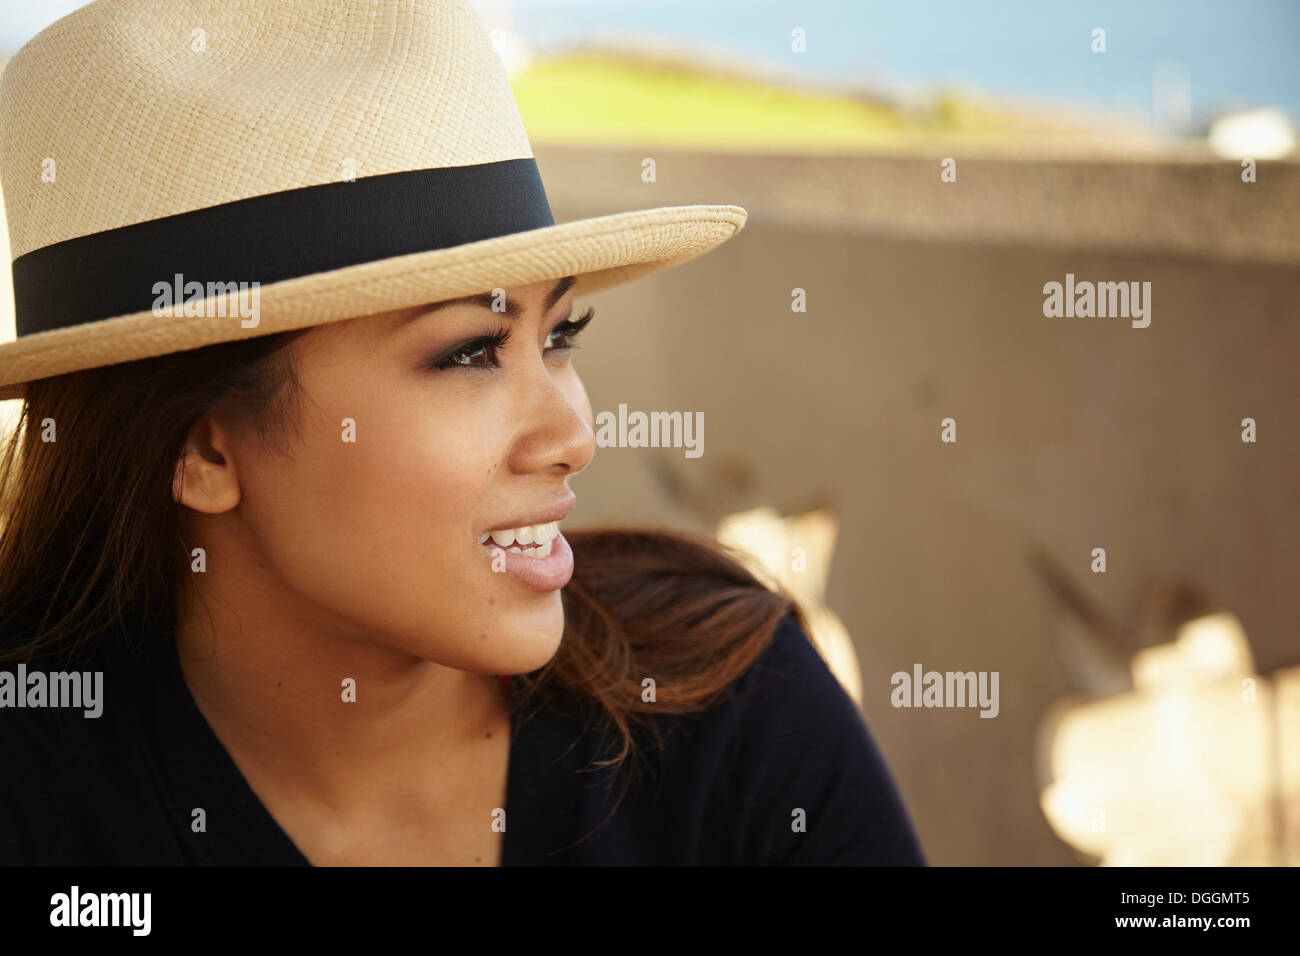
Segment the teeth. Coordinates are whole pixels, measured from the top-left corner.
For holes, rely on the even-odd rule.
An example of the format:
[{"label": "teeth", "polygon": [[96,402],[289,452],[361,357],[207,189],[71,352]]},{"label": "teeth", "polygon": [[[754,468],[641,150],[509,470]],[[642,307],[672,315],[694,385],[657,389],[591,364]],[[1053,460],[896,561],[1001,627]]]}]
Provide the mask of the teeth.
[{"label": "teeth", "polygon": [[[497,547],[501,547],[508,552],[521,554],[532,558],[539,559],[549,557],[553,551],[555,535],[558,531],[557,522],[549,525],[539,526],[533,530],[541,530],[544,540],[532,547],[522,547],[517,544],[502,544],[496,535],[505,533],[513,534],[513,530],[509,532],[494,532],[490,535],[485,534],[479,543],[486,544],[490,537]],[[546,533],[547,528],[554,529],[554,533]]]},{"label": "teeth", "polygon": [[542,545],[534,547],[524,548],[517,545],[506,548],[506,552],[525,555],[534,558],[544,558],[549,556],[553,549],[553,541],[549,541]]},{"label": "teeth", "polygon": [[513,551],[512,545],[524,545],[535,544],[539,546],[537,550],[553,541],[559,531],[559,521],[543,524],[518,528],[497,530],[485,533],[480,539],[480,544],[486,544],[490,538],[497,546]]}]

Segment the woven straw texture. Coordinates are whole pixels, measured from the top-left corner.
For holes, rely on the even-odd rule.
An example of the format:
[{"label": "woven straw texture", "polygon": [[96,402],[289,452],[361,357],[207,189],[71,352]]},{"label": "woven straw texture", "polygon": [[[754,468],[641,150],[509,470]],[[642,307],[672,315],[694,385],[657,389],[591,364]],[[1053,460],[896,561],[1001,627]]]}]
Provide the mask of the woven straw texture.
[{"label": "woven straw texture", "polygon": [[[341,181],[347,159],[355,161],[356,176],[533,157],[504,68],[472,9],[460,1],[307,3],[302,0],[216,0],[206,3],[171,0],[101,0],[65,16],[24,46],[9,62],[0,91],[0,177],[4,178],[12,257],[69,238],[271,192]],[[55,159],[57,183],[41,182],[42,160]],[[196,36],[207,49],[195,52]]]},{"label": "woven straw texture", "polygon": [[[503,64],[472,8],[462,0],[210,0],[98,0],[49,26],[13,56],[0,79],[0,170],[13,257],[68,239],[246,198],[385,173],[533,157]],[[574,292],[587,293],[696,258],[739,232],[747,212],[736,205],[691,205],[621,213],[262,285],[259,325],[245,330],[236,317],[161,317],[145,312],[30,335],[0,346],[0,398],[16,398],[31,379],[359,316],[574,274],[580,278]],[[55,161],[55,182],[41,178],[48,159]]]}]

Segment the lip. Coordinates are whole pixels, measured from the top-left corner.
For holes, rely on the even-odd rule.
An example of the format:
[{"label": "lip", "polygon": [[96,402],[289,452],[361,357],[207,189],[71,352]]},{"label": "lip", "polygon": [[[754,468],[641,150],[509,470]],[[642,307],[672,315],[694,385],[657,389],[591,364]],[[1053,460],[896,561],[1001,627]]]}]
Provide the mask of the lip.
[{"label": "lip", "polygon": [[570,492],[556,503],[543,510],[513,519],[508,523],[499,524],[480,532],[480,537],[485,533],[498,530],[509,530],[529,526],[539,525],[561,520],[566,517],[576,503],[576,494]]},{"label": "lip", "polygon": [[[543,593],[552,592],[564,587],[572,576],[574,568],[573,552],[563,534],[559,532],[553,540],[552,553],[545,558],[533,558],[521,553],[504,552],[505,570],[531,589]],[[485,546],[490,554],[497,546],[490,542]]]}]

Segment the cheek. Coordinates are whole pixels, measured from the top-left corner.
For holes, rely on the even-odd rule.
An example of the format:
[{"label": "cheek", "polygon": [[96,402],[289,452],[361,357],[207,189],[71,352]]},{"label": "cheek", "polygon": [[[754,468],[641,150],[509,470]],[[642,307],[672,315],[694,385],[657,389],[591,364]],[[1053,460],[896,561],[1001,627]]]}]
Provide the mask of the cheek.
[{"label": "cheek", "polygon": [[[355,627],[383,641],[449,664],[475,649],[461,646],[483,630],[481,606],[488,606],[490,559],[480,554],[473,530],[498,463],[497,437],[478,425],[460,422],[454,412],[409,409],[391,398],[370,403],[322,402],[321,423],[304,433],[291,458],[265,461],[248,476],[247,513],[264,552],[290,590],[346,627]],[[345,416],[357,422],[354,431],[341,425]]]}]

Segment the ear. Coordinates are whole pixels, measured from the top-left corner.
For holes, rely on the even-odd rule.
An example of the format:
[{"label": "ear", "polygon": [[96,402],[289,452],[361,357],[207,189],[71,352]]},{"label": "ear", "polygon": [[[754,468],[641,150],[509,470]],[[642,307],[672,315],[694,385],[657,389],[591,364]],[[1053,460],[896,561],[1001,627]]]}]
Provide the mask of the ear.
[{"label": "ear", "polygon": [[238,505],[241,499],[241,491],[235,466],[231,433],[210,414],[201,420],[190,430],[185,451],[174,472],[173,495],[176,501],[198,512],[213,514],[226,512]]}]

